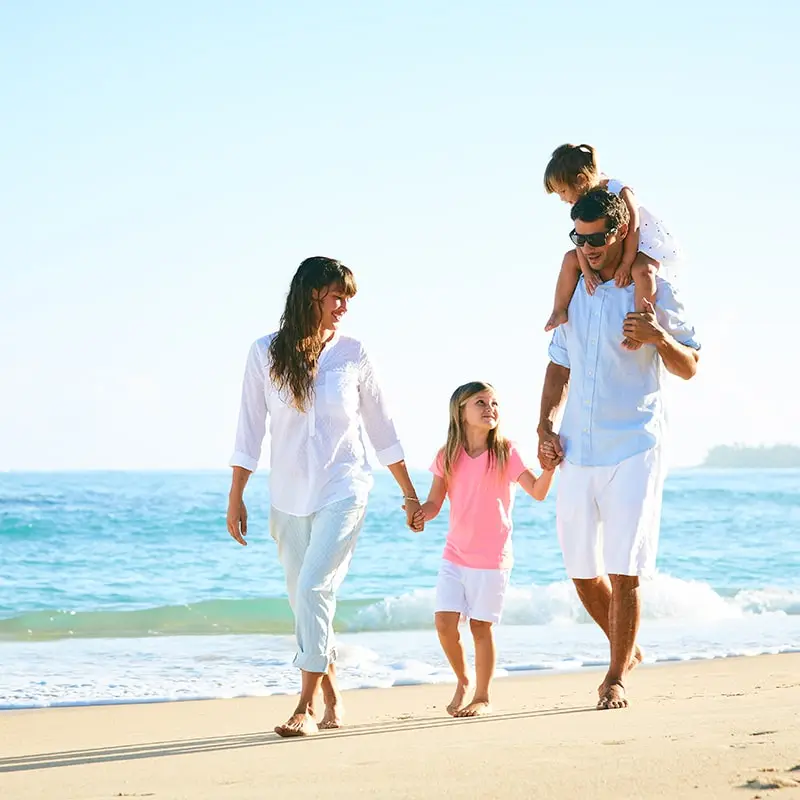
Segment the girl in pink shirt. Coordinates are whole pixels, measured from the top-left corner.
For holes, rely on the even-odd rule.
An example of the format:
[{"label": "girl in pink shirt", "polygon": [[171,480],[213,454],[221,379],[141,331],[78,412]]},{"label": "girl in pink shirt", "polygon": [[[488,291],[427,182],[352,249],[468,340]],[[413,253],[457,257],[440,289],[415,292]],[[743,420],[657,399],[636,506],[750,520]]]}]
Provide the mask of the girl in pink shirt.
[{"label": "girl in pink shirt", "polygon": [[[495,667],[496,657],[492,626],[500,620],[512,564],[511,517],[516,483],[535,499],[543,501],[549,490],[554,471],[546,471],[538,478],[527,468],[514,444],[502,436],[498,428],[499,416],[498,403],[493,387],[484,382],[471,382],[457,388],[450,400],[450,420],[446,444],[439,452],[431,468],[434,478],[428,498],[412,521],[414,529],[421,530],[425,522],[437,517],[446,496],[450,499],[449,529],[436,588],[435,622],[441,644],[458,680],[456,692],[446,711],[453,717],[470,717],[490,711],[489,690]],[[464,703],[471,684],[458,626],[462,615],[468,618],[475,645],[476,683],[471,702]]]}]

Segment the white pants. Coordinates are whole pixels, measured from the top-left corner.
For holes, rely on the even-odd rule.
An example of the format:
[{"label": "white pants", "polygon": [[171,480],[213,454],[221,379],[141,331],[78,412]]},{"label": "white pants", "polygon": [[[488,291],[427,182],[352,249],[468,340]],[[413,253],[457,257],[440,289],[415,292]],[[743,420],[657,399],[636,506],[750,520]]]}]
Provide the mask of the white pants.
[{"label": "white pants", "polygon": [[661,448],[657,447],[631,457],[614,466],[580,466],[564,461],[561,468],[557,500],[557,530],[567,572],[571,579],[587,579],[609,574],[640,576],[651,573],[655,568],[660,522],[663,487],[666,469]]},{"label": "white pants", "polygon": [[457,612],[470,619],[498,624],[501,618],[510,575],[510,569],[482,569],[460,566],[443,558],[438,575],[435,598],[435,612]]},{"label": "white pants", "polygon": [[356,502],[355,498],[348,498],[325,507],[312,515],[301,517],[288,514],[272,508],[270,514],[270,532],[278,547],[278,556],[285,574],[289,601],[295,617],[295,630],[298,650],[294,660],[295,666],[309,672],[324,673],[336,659],[334,640],[333,621],[336,608],[336,592],[346,575],[365,516],[366,506]]}]

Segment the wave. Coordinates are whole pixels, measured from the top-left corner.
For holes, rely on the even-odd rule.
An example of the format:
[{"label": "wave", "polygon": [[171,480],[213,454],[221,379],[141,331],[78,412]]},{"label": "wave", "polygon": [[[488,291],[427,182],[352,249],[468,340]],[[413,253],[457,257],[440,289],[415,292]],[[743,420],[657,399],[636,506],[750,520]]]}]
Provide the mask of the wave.
[{"label": "wave", "polygon": [[[128,610],[92,610],[88,611],[44,610],[30,612],[0,620],[0,641],[37,641],[68,638],[112,638],[193,635],[260,634],[289,635],[293,630],[293,618],[287,601],[279,598],[233,600],[210,600],[192,604]],[[642,583],[644,619],[704,622],[748,616],[773,614],[800,615],[800,591],[787,588],[762,588],[720,592],[703,582],[683,580],[664,574]],[[339,601],[336,616],[336,629],[343,632],[418,630],[433,627],[434,589],[424,589],[386,598],[343,599]],[[520,625],[586,624],[591,622],[568,580],[541,586],[512,586],[507,595],[503,625]]]}]

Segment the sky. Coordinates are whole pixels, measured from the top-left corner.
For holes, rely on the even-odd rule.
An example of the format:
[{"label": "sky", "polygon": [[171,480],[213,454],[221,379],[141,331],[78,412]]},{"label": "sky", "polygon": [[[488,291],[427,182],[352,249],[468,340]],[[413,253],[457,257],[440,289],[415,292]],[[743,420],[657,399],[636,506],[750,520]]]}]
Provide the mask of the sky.
[{"label": "sky", "polygon": [[243,367],[251,341],[276,329],[291,277],[303,257],[326,254],[351,266],[360,285],[343,330],[363,340],[373,355],[412,466],[426,467],[446,434],[448,397],[457,384],[485,379],[497,386],[506,434],[532,451],[549,337],[543,331],[562,254],[569,248],[569,208],[542,190],[542,172],[553,148],[565,142],[594,144],[604,170],[635,188],[639,201],[671,225],[690,257],[679,275],[682,296],[704,347],[697,379],[669,385],[674,462],[696,464],[716,443],[800,442],[795,384],[800,271],[796,264],[796,202],[800,185],[800,64],[796,44],[800,6],[783,2],[587,2],[367,0],[260,2],[34,1],[0,6],[0,470],[224,468],[232,450]]}]

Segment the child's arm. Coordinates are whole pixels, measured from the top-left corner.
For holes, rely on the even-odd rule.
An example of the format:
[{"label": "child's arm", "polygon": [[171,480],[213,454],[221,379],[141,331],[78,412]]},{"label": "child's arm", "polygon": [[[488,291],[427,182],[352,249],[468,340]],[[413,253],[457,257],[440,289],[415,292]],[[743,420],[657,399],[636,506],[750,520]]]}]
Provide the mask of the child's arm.
[{"label": "child's arm", "polygon": [[602,283],[598,275],[590,266],[583,252],[582,248],[575,248],[578,260],[580,270],[584,278],[586,290],[589,295],[593,295],[598,286]]},{"label": "child's arm", "polygon": [[444,502],[446,495],[446,484],[444,478],[435,475],[426,502],[422,504],[421,511],[425,522],[432,520],[438,515]]},{"label": "child's arm", "polygon": [[527,470],[521,474],[517,482],[525,492],[537,501],[541,501],[545,499],[549,491],[552,481],[554,473],[554,469],[545,469],[537,479],[532,470]]},{"label": "child's arm", "polygon": [[623,251],[622,260],[615,274],[615,286],[622,287],[629,285],[632,280],[631,271],[639,250],[640,238],[640,224],[638,204],[633,193],[627,186],[620,191],[620,196],[628,209],[630,218],[628,228],[628,232],[623,244]]}]

